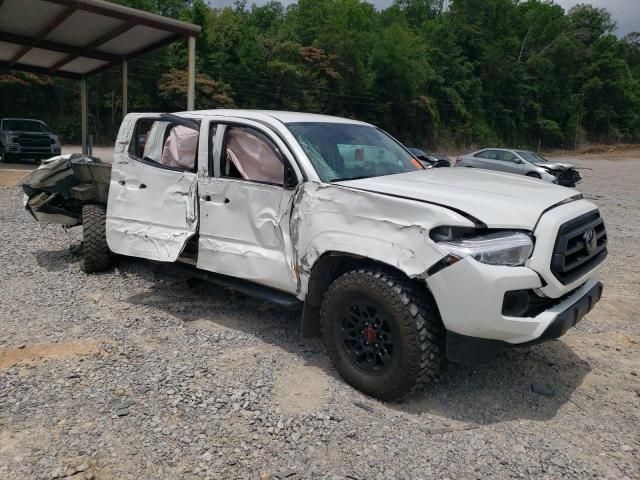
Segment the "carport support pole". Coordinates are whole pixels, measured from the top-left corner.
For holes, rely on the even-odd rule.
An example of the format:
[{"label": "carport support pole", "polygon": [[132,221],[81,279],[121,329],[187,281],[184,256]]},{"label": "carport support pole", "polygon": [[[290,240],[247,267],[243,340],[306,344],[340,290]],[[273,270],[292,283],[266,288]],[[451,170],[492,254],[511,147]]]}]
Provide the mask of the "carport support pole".
[{"label": "carport support pole", "polygon": [[190,36],[188,39],[188,81],[187,104],[187,110],[191,111],[195,110],[195,60],[196,62],[195,44],[196,40],[194,36]]},{"label": "carport support pole", "polygon": [[123,60],[122,65],[122,105],[123,117],[127,115],[128,111],[128,64],[126,60]]},{"label": "carport support pole", "polygon": [[83,155],[88,155],[88,105],[87,84],[86,77],[82,77],[80,81],[81,91],[81,125],[82,147],[82,151]]}]

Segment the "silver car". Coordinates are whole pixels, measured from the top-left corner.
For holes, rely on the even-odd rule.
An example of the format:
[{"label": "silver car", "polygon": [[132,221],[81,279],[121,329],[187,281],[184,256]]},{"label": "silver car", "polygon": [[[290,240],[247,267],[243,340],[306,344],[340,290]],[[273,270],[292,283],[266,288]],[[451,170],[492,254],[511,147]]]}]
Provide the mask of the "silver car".
[{"label": "silver car", "polygon": [[458,158],[455,167],[466,167],[487,169],[528,176],[564,186],[573,187],[582,181],[582,177],[573,164],[564,162],[552,162],[537,154],[529,151],[498,148],[490,148],[477,151]]}]

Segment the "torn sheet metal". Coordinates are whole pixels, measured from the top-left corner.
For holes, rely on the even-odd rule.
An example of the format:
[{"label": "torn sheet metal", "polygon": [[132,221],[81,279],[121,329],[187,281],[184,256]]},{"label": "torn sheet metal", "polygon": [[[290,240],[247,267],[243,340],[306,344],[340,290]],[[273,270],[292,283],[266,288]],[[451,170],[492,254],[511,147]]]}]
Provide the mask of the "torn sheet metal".
[{"label": "torn sheet metal", "polygon": [[54,157],[44,161],[40,167],[26,175],[19,183],[25,193],[25,207],[34,217],[38,222],[59,224],[73,226],[81,223],[81,212],[83,203],[106,203],[108,193],[110,173],[110,166],[99,161],[79,154],[73,154]]},{"label": "torn sheet metal", "polygon": [[291,235],[297,257],[296,262],[301,275],[301,289],[298,293],[298,298],[303,299],[306,294],[309,276],[316,261],[324,254],[330,252],[341,252],[373,259],[396,268],[413,278],[424,274],[429,267],[442,258],[443,254],[428,237],[429,229],[442,225],[463,226],[474,226],[469,220],[446,208],[379,194],[359,191],[336,185],[305,183],[300,188],[294,202],[291,223]]}]

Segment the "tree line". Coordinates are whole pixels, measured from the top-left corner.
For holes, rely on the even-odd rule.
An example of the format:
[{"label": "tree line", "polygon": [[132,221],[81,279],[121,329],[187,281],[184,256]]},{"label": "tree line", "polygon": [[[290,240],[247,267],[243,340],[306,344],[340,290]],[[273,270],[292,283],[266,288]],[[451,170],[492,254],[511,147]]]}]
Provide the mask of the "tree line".
[{"label": "tree line", "polygon": [[[631,33],[622,38],[615,35],[615,24],[607,11],[585,4],[566,10],[548,0],[452,0],[445,6],[443,0],[396,0],[389,8],[378,10],[363,0],[301,0],[286,7],[274,0],[261,7],[239,0],[231,7],[213,8],[203,0],[117,0],[122,4],[202,25],[197,45],[196,109],[225,107],[296,110],[352,117],[376,124],[407,143],[431,149],[477,145],[543,146],[572,148],[578,142],[640,142],[640,33]],[[79,136],[79,98],[77,82],[0,69],[0,115],[25,115],[44,119],[70,143]],[[130,62],[129,111],[183,111],[186,104],[186,45],[184,41]],[[121,117],[120,72],[115,68],[89,78],[91,132],[100,144],[113,142]]]}]

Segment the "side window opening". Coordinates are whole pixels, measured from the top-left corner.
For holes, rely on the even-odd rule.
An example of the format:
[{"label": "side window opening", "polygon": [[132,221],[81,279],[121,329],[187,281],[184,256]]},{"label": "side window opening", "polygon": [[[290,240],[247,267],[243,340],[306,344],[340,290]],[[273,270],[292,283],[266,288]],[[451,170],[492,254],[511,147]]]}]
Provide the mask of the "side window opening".
[{"label": "side window opening", "polygon": [[199,132],[191,128],[164,120],[148,119],[141,119],[137,122],[134,132],[134,137],[130,147],[130,154],[147,162],[152,162],[173,169],[194,171],[196,164]]},{"label": "side window opening", "polygon": [[263,134],[253,128],[228,126],[227,130],[221,167],[221,176],[278,185],[284,185],[284,166],[280,152],[274,144]]},{"label": "side window opening", "polygon": [[506,151],[498,151],[499,155],[497,159],[503,161],[509,162],[513,162],[515,160],[515,156],[510,152]]}]

